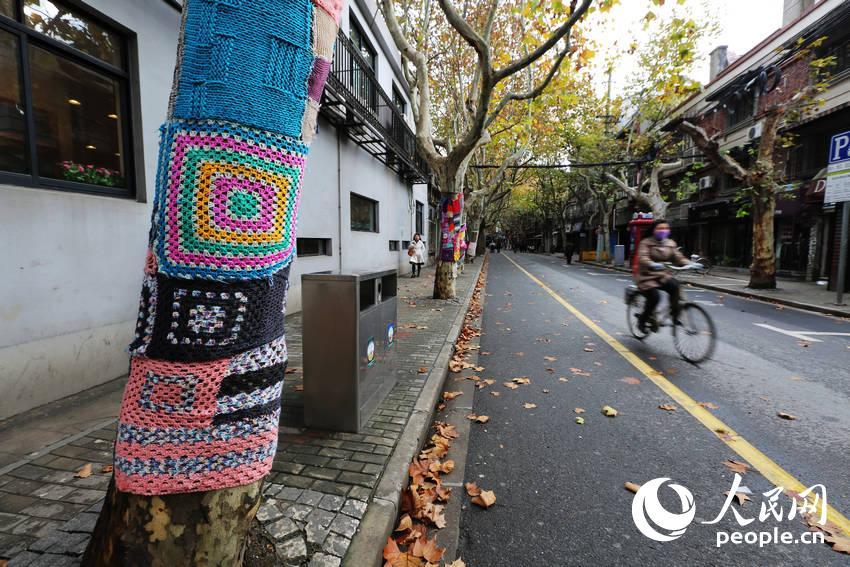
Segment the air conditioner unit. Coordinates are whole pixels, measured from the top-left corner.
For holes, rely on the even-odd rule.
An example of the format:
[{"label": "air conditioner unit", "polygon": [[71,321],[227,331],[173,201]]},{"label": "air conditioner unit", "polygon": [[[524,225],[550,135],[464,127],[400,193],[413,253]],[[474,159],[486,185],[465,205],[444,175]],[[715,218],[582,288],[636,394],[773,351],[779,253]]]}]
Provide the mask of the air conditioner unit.
[{"label": "air conditioner unit", "polygon": [[763,129],[763,122],[756,122],[748,131],[747,137],[749,141],[755,140],[761,137]]},{"label": "air conditioner unit", "polygon": [[699,179],[699,190],[706,190],[712,188],[714,185],[714,176],[704,176]]}]

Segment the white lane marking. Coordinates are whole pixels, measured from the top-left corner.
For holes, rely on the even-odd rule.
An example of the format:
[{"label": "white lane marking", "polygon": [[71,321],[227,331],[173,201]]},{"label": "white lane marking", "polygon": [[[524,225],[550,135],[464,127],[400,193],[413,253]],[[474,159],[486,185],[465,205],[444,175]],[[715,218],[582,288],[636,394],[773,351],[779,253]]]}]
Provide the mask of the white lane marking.
[{"label": "white lane marking", "polygon": [[815,336],[831,336],[850,337],[850,333],[834,332],[799,331],[795,331],[782,329],[766,324],[754,323],[754,325],[786,335],[801,340],[812,342],[824,342],[819,339],[813,338]]},{"label": "white lane marking", "polygon": [[616,278],[616,281],[630,283],[634,281],[632,279],[620,278]]},{"label": "white lane marking", "polygon": [[724,304],[711,301],[703,300],[693,300],[693,304],[694,303],[710,306],[723,306]]}]

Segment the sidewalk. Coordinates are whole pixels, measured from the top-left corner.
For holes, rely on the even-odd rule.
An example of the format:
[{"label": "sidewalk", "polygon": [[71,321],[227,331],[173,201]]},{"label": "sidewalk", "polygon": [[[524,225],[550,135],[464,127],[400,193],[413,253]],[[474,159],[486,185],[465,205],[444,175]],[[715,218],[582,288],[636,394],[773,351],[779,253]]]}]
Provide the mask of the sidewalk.
[{"label": "sidewalk", "polygon": [[[845,306],[835,305],[836,293],[812,282],[777,277],[777,290],[754,290],[747,287],[749,272],[717,267],[712,269],[711,275],[706,276],[684,272],[677,274],[678,279],[694,286],[797,308],[843,317],[850,317],[850,293],[845,294]],[[606,269],[630,272],[627,268],[614,267],[596,262],[581,262],[584,264]]]},{"label": "sidewalk", "polygon": [[[287,317],[287,338],[291,372],[285,379],[278,453],[264,489],[266,499],[257,516],[275,540],[276,552],[283,565],[320,567],[340,565],[375,497],[376,488],[405,475],[407,463],[419,446],[399,439],[414,436],[410,430],[429,424],[430,411],[416,408],[433,408],[445,377],[447,359],[469,301],[480,268],[481,262],[469,266],[457,280],[457,301],[431,300],[434,269],[424,270],[420,279],[400,278],[397,345],[403,365],[398,370],[400,378],[361,434],[335,433],[303,428],[303,397],[301,391],[301,314]],[[10,566],[55,566],[78,565],[96,521],[111,474],[101,469],[111,463],[115,423],[124,381],[118,380],[0,423],[0,558],[11,559]],[[93,474],[83,479],[75,476],[76,471],[90,462]],[[402,471],[389,470],[388,464],[404,463]]]}]

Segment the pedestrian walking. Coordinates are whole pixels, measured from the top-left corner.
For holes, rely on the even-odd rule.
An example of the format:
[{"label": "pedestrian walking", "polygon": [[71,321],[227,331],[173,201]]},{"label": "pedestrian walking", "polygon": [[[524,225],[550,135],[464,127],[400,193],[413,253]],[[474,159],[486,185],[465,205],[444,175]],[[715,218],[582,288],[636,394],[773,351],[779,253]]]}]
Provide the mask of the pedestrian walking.
[{"label": "pedestrian walking", "polygon": [[501,239],[497,239],[496,242],[496,252],[499,253],[501,252],[502,244],[502,243]]},{"label": "pedestrian walking", "polygon": [[408,249],[408,254],[410,258],[411,270],[411,278],[419,277],[421,273],[421,268],[425,261],[426,249],[425,244],[419,233],[416,233]]},{"label": "pedestrian walking", "polygon": [[565,254],[567,265],[571,265],[575,249],[573,241],[567,241],[565,244]]}]

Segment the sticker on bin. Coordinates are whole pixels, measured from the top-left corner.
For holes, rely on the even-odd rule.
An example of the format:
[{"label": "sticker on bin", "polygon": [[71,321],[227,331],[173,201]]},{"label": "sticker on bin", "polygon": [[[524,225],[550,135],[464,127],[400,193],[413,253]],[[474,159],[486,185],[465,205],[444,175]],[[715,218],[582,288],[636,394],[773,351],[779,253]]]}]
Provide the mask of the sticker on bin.
[{"label": "sticker on bin", "polygon": [[394,343],[395,327],[394,323],[390,323],[387,328],[387,345],[388,347],[393,345]]},{"label": "sticker on bin", "polygon": [[367,362],[368,366],[372,366],[376,361],[376,346],[374,338],[370,338],[367,344],[366,352]]}]

